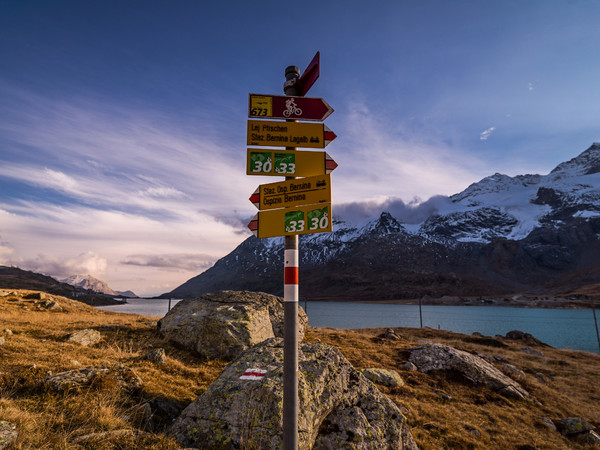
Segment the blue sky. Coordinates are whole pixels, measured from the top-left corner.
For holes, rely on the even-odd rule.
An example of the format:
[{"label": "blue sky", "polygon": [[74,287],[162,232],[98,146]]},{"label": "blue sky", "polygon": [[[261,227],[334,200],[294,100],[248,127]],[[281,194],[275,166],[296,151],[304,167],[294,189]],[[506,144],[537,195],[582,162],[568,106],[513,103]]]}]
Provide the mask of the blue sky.
[{"label": "blue sky", "polygon": [[84,272],[108,281],[114,289],[130,289],[145,295],[167,292],[202,271],[250,235],[244,225],[256,210],[247,199],[258,184],[275,180],[245,175],[245,142],[248,93],[281,94],[285,68],[292,64],[304,69],[318,49],[321,53],[321,77],[307,95],[324,98],[336,110],[325,122],[339,137],[326,149],[339,165],[333,175],[333,204],[364,203],[372,210],[391,201],[415,205],[435,195],[451,195],[495,171],[507,174],[544,173],[600,140],[600,91],[598,82],[600,45],[597,34],[600,3],[592,0],[492,1],[251,1],[68,1],[0,0],[0,264],[11,264],[61,277]]}]

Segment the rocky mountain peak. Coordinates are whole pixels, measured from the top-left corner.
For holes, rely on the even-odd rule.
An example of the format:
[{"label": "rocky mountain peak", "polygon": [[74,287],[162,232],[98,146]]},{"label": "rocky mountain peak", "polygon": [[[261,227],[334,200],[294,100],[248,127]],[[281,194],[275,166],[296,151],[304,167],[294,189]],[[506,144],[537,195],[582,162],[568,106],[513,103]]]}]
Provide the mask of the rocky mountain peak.
[{"label": "rocky mountain peak", "polygon": [[84,275],[73,275],[61,281],[68,284],[73,286],[92,291],[105,294],[112,295],[118,295],[117,292],[113,291],[106,283],[88,274]]},{"label": "rocky mountain peak", "polygon": [[589,148],[576,157],[566,162],[559,164],[556,168],[551,171],[552,174],[561,172],[575,176],[582,175],[588,175],[600,172],[600,142],[594,142]]},{"label": "rocky mountain peak", "polygon": [[405,229],[388,211],[383,211],[377,220],[371,223],[369,228],[371,232],[375,232],[379,234],[385,234],[396,233]]}]

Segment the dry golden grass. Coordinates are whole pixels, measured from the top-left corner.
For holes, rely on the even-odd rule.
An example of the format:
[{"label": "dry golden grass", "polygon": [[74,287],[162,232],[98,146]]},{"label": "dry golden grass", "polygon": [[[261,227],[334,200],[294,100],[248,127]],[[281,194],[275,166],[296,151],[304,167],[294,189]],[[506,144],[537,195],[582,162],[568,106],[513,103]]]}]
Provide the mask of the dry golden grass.
[{"label": "dry golden grass", "polygon": [[[139,448],[176,449],[180,446],[164,432],[169,423],[154,417],[155,430],[145,430],[141,419],[140,406],[147,401],[158,398],[176,401],[185,405],[196,399],[220,373],[225,365],[222,361],[205,361],[173,346],[157,334],[155,320],[144,316],[121,314],[100,310],[66,298],[45,295],[46,299],[54,299],[64,310],[60,312],[51,312],[42,307],[40,300],[21,298],[32,291],[15,291],[21,295],[0,297],[0,336],[5,337],[5,344],[0,347],[0,420],[8,420],[18,425],[19,437],[14,449]],[[81,367],[109,365],[123,364],[134,369],[144,383],[140,393],[131,394],[102,379],[83,392],[55,393],[44,389],[42,380],[49,375]],[[93,328],[101,331],[104,340],[94,346],[86,347],[65,341],[68,334],[86,328]],[[158,347],[165,348],[168,357],[164,364],[158,365],[142,358],[149,350]],[[77,441],[81,436],[95,434],[84,441]],[[6,329],[12,331],[12,335],[5,334]]]},{"label": "dry golden grass", "polygon": [[[21,298],[30,291],[19,291],[19,295],[0,296],[0,335],[6,339],[0,349],[0,419],[16,423],[20,434],[15,449],[109,449],[136,449],[141,448],[176,449],[180,446],[165,432],[168,422],[156,416],[153,430],[146,429],[140,407],[148,400],[165,399],[187,404],[196,399],[220,373],[225,365],[223,361],[201,359],[170,344],[156,332],[156,318],[107,312],[61,297],[45,296],[58,302],[63,312],[51,312],[42,307],[40,300]],[[397,370],[407,383],[401,388],[379,388],[397,403],[408,410],[407,420],[415,439],[421,449],[461,448],[470,449],[587,448],[582,444],[575,443],[548,429],[539,421],[543,417],[554,419],[571,416],[578,416],[600,426],[600,356],[587,353],[543,348],[544,358],[520,352],[521,344],[427,329],[395,329],[402,339],[393,342],[379,338],[383,330],[369,329],[354,331],[310,328],[306,340],[330,343],[340,349],[357,368],[377,367]],[[468,386],[456,380],[404,370],[399,366],[407,359],[406,348],[418,345],[423,340],[447,344],[470,352],[500,355],[526,373],[521,383],[532,395],[532,400],[522,401],[507,399],[485,388]],[[100,379],[91,387],[82,391],[59,394],[44,389],[42,381],[47,375],[81,367],[108,365],[121,363],[135,370],[144,383],[141,392],[133,394],[121,389],[109,380]],[[86,328],[101,330],[104,340],[93,346],[85,347],[65,341],[66,334]],[[142,358],[149,350],[157,347],[165,348],[168,360],[159,366]],[[448,394],[452,399],[444,400],[438,392]],[[548,381],[539,381],[537,373],[543,374]]]},{"label": "dry golden grass", "polygon": [[[544,357],[534,356],[520,351],[524,343],[471,336],[431,329],[402,328],[394,329],[401,339],[394,341],[379,338],[384,329],[366,329],[353,331],[311,328],[308,332],[306,340],[328,343],[340,349],[356,368],[376,367],[397,370],[406,382],[405,386],[394,388],[378,387],[395,402],[408,410],[407,419],[414,438],[421,449],[505,449],[532,448],[547,449],[594,448],[588,445],[576,443],[547,428],[539,419],[546,417],[555,420],[565,417],[581,417],[600,427],[600,356],[584,352],[559,350],[546,347],[531,347],[544,353]],[[523,370],[526,376],[519,381],[530,393],[532,398],[525,401],[508,399],[486,388],[470,386],[458,380],[451,380],[446,377],[407,371],[400,366],[407,360],[406,348],[417,346],[424,341],[448,345],[473,353],[483,353],[502,356],[511,364]],[[438,392],[449,395],[451,399],[446,401]],[[547,381],[539,381],[538,373],[543,374]]]}]

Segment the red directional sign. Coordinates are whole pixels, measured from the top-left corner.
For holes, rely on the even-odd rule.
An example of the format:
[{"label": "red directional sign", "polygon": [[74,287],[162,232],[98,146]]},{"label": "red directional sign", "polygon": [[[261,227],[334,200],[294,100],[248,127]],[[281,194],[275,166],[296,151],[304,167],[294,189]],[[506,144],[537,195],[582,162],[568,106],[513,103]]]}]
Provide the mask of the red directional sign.
[{"label": "red directional sign", "polygon": [[324,121],[334,110],[326,101],[320,98],[269,95],[249,94],[249,105],[248,118],[294,119],[312,121]]},{"label": "red directional sign", "polygon": [[312,86],[319,76],[320,68],[320,52],[318,51],[313,58],[299,79],[297,80],[296,85],[300,92],[299,93],[300,96],[304,96]]}]

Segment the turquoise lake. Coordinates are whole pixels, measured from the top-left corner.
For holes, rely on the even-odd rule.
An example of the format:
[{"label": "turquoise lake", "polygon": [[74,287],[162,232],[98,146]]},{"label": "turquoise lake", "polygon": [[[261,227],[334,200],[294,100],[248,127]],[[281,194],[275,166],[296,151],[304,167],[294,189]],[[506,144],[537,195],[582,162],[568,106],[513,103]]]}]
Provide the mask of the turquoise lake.
[{"label": "turquoise lake", "polygon": [[[422,305],[423,326],[468,334],[479,332],[488,336],[503,335],[512,330],[521,330],[554,347],[599,353],[592,310],[520,308],[493,306],[452,306]],[[346,328],[405,327],[420,327],[419,305],[374,304],[347,302],[308,302],[307,306],[303,300],[299,305],[307,310],[310,325],[316,327]],[[153,316],[164,316],[168,310],[168,300],[156,299],[128,299],[129,304],[102,307],[102,309]],[[600,320],[600,310],[595,313]],[[173,300],[172,307],[179,301]]]}]

